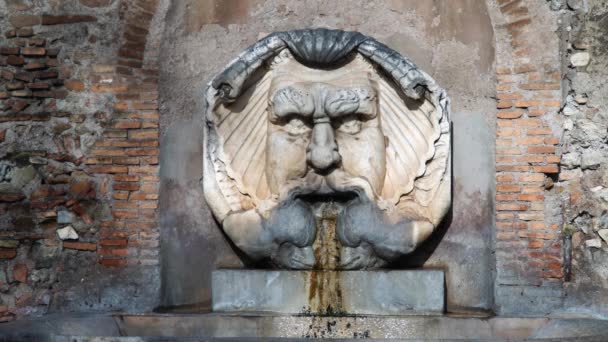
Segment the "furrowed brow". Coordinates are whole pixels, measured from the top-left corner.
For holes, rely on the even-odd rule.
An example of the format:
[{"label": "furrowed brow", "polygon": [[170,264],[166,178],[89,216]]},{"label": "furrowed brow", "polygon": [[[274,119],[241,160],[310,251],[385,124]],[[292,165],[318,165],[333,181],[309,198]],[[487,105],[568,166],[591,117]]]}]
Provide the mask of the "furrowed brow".
[{"label": "furrowed brow", "polygon": [[270,119],[272,121],[292,115],[296,115],[308,117],[312,116],[315,108],[314,105],[314,98],[309,90],[303,87],[289,86],[288,86],[277,89],[271,96],[271,100],[272,109]]},{"label": "furrowed brow", "polygon": [[332,91],[327,97],[325,101],[325,109],[330,117],[337,117],[353,114],[359,114],[371,118],[376,117],[376,96],[375,92],[372,88],[364,87],[359,87],[355,88],[343,88]]}]

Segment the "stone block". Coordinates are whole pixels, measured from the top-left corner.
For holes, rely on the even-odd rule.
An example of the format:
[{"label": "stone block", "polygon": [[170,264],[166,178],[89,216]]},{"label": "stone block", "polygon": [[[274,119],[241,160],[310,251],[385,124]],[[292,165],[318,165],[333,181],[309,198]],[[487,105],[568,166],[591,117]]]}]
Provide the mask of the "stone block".
[{"label": "stone block", "polygon": [[215,270],[212,275],[212,306],[214,311],[235,312],[270,312],[296,314],[345,315],[427,315],[442,314],[444,310],[444,272],[440,270],[360,271],[278,271],[256,270]]}]

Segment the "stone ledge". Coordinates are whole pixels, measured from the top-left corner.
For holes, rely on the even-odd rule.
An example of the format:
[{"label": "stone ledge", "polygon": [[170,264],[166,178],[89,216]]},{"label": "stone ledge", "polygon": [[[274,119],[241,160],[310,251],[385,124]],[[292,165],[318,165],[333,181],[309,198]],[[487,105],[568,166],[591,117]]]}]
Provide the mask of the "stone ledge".
[{"label": "stone ledge", "polygon": [[268,312],[309,315],[438,315],[444,313],[445,293],[444,272],[440,270],[359,271],[280,271],[258,270],[217,270],[212,273],[212,292],[213,312]]}]

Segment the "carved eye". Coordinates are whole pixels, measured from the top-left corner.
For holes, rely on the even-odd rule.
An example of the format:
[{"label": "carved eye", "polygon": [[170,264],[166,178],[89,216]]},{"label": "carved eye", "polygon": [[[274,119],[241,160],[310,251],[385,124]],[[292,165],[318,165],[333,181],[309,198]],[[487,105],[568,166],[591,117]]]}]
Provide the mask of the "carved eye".
[{"label": "carved eye", "polygon": [[291,135],[300,135],[305,133],[309,131],[310,129],[306,123],[300,118],[293,116],[284,126],[285,130]]},{"label": "carved eye", "polygon": [[362,124],[360,120],[358,120],[356,116],[351,115],[343,119],[338,123],[339,125],[336,129],[340,132],[350,134],[355,134],[360,132],[361,130],[361,126]]}]

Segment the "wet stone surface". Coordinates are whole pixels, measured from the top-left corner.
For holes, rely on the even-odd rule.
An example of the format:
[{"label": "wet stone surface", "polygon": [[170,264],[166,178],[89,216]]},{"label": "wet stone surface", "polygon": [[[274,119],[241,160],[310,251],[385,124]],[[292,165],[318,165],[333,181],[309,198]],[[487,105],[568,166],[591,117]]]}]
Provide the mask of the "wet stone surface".
[{"label": "wet stone surface", "polygon": [[267,312],[322,316],[393,315],[435,315],[444,313],[444,271],[436,270],[377,271],[279,271],[257,270],[219,270],[212,273],[213,312]]}]

